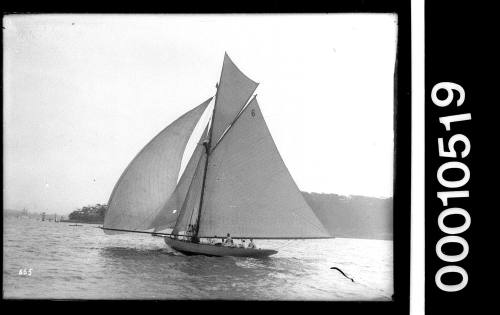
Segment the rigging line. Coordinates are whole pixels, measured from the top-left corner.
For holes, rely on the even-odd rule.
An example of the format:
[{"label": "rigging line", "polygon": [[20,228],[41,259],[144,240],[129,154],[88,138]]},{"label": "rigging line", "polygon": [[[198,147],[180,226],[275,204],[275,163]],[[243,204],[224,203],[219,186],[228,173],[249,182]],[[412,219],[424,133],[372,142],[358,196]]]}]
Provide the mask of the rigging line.
[{"label": "rigging line", "polygon": [[312,222],[305,217],[305,216],[301,214],[296,212],[292,209],[290,211],[292,214],[309,224],[315,228],[320,231],[324,231],[330,234],[326,229],[326,227],[322,224],[320,219],[318,217],[314,212],[310,206],[309,206],[306,201],[306,205],[310,208],[312,213],[316,218],[320,225],[317,224]]},{"label": "rigging line", "polygon": [[288,246],[292,243],[293,240],[287,240],[289,241],[285,242],[286,243],[282,245],[276,248],[276,249],[280,249]]},{"label": "rigging line", "polygon": [[[204,153],[203,151],[196,165],[196,168],[192,178],[191,179],[183,204],[181,206],[180,212],[175,223],[174,227],[172,232],[177,229],[181,228],[180,224],[183,217],[184,217],[186,209],[185,206],[187,207],[188,198],[189,198],[192,191],[191,189],[196,183],[194,182],[196,177],[199,165],[203,158]],[[192,221],[192,217],[194,212],[194,209],[192,209],[189,221],[190,222]],[[184,208],[184,213],[183,211]],[[177,231],[178,232],[181,230]]]},{"label": "rigging line", "polygon": [[[246,236],[241,237],[231,237],[234,239],[261,239],[276,240],[280,240],[309,239],[333,239],[336,237],[262,237]],[[154,236],[177,236],[177,234],[166,233],[156,232],[152,231],[152,232],[137,230],[132,230],[118,229],[99,227],[94,227],[104,230],[135,233],[146,234],[150,234]],[[214,238],[214,236],[197,236],[198,238],[209,239]],[[222,238],[222,236],[215,236],[215,238]]]},{"label": "rigging line", "polygon": [[[191,211],[190,217],[188,223],[188,227],[187,225],[186,230],[187,232],[187,226],[188,228],[190,224],[191,226],[193,222],[192,223],[194,212],[195,212],[195,208],[193,207]],[[180,231],[181,230],[177,231],[180,232]],[[192,234],[192,229],[191,232]],[[185,202],[187,202],[186,200]],[[176,225],[177,227],[177,224]]]},{"label": "rigging line", "polygon": [[[258,240],[256,239],[269,240],[294,240],[301,239],[299,240],[312,239],[335,239],[335,237],[331,236],[311,237],[286,237],[288,236],[280,237],[275,237],[269,236],[271,237],[262,236],[264,237],[248,236],[237,236],[235,237],[231,236],[232,239],[253,239]],[[198,238],[224,238],[227,236],[219,236],[215,235],[217,236],[198,236]]]},{"label": "rigging line", "polygon": [[100,227],[94,227],[104,230],[108,230],[112,231],[125,232],[136,233],[145,234],[160,235],[165,236],[174,235],[172,234],[164,233],[152,232],[137,230],[131,230],[119,229]]},{"label": "rigging line", "polygon": [[255,94],[250,96],[245,104],[240,111],[236,116],[234,120],[229,125],[225,130],[213,148],[211,148],[210,154],[211,153],[215,150],[218,145],[236,122],[243,113],[249,106],[248,105],[256,98],[257,94]]}]

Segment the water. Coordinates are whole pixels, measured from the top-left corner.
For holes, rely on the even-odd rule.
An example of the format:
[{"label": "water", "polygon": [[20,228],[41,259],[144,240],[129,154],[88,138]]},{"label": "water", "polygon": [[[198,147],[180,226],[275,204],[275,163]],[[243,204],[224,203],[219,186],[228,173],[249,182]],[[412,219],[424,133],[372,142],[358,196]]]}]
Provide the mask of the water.
[{"label": "water", "polygon": [[[168,249],[162,238],[139,234],[128,234],[113,236],[106,235],[94,225],[86,224],[76,227],[63,223],[45,222],[27,219],[4,218],[4,251],[3,290],[5,298],[92,299],[235,299],[260,300],[390,300],[393,293],[393,241],[350,239],[274,241],[256,240],[258,247],[278,249],[279,253],[266,259],[226,257],[184,256]],[[337,266],[356,281],[352,282],[331,268]],[[31,269],[31,275],[19,275],[19,271],[24,268]]]}]

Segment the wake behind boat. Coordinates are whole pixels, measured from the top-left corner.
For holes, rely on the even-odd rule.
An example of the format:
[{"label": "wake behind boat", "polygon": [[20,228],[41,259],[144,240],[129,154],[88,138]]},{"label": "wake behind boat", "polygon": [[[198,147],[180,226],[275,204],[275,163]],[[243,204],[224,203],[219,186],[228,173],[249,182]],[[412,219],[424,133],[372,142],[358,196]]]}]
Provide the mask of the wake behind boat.
[{"label": "wake behind boat", "polygon": [[[243,74],[225,53],[220,80],[215,95],[171,123],[145,146],[127,167],[116,184],[109,200],[103,228],[106,234],[129,232],[148,233],[165,236],[165,243],[181,253],[220,256],[264,257],[278,253],[274,250],[217,246],[200,241],[230,233],[234,239],[307,239],[332,238],[304,199],[281,157],[271,135],[254,94],[258,84]],[[213,103],[212,114],[182,175],[178,179],[182,159],[188,141],[205,110]]]}]

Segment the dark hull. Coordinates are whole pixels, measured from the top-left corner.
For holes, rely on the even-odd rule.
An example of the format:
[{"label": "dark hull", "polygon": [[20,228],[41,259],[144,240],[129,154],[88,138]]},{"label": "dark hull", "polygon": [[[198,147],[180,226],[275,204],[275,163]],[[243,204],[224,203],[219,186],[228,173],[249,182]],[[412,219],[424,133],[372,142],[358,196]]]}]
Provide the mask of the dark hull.
[{"label": "dark hull", "polygon": [[228,256],[241,257],[248,257],[261,258],[276,254],[277,252],[276,250],[264,249],[257,249],[243,248],[231,247],[219,246],[207,244],[201,244],[184,241],[173,239],[169,237],[164,238],[166,244],[173,249],[182,253],[186,255],[200,255],[220,257]]}]

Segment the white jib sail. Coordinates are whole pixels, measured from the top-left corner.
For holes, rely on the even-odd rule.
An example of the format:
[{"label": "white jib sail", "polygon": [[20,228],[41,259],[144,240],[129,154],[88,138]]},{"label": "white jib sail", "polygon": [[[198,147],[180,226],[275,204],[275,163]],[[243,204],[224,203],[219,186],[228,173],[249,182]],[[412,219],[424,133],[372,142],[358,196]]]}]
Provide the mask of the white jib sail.
[{"label": "white jib sail", "polygon": [[[168,126],[149,142],[132,161],[125,170],[116,184],[109,200],[103,227],[108,229],[131,230],[145,230],[150,228],[152,222],[175,189],[183,155],[186,145],[193,130],[212,98],[211,98],[182,116]],[[104,230],[108,234],[115,234],[113,230]]]}]

